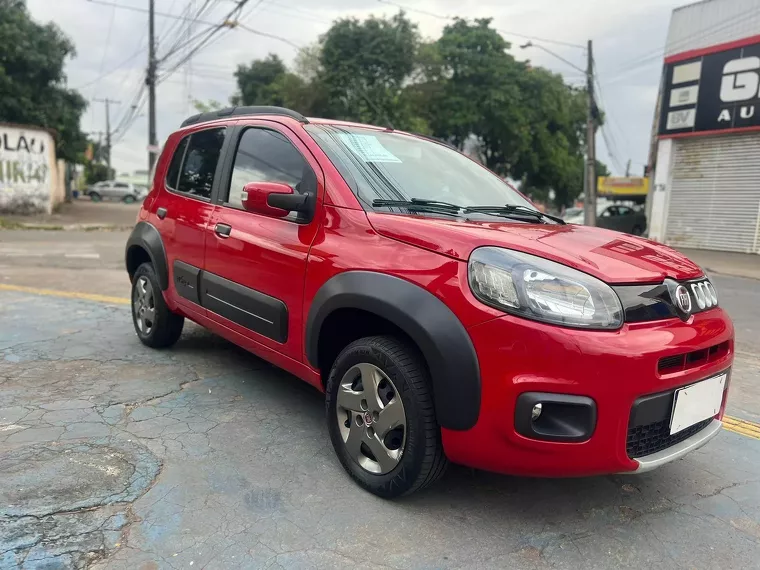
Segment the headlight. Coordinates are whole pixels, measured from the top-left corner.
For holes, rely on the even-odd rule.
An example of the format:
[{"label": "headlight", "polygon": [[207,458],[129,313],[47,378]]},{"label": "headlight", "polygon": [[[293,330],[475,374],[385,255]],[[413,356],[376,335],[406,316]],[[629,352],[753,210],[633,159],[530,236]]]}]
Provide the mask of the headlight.
[{"label": "headlight", "polygon": [[475,296],[484,303],[514,315],[549,323],[572,327],[595,329],[619,329],[623,323],[623,310],[619,298],[607,284],[589,275],[564,265],[531,255],[495,247],[483,247],[475,250],[470,257],[468,270],[470,286]]}]

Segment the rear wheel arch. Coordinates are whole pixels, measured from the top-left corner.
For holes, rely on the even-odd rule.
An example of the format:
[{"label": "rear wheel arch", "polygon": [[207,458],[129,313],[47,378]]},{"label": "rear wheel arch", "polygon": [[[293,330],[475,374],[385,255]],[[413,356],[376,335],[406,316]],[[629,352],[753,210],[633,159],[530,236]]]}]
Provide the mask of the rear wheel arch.
[{"label": "rear wheel arch", "polygon": [[349,271],[335,276],[322,285],[313,300],[306,324],[305,350],[309,363],[322,371],[324,378],[330,371],[321,368],[331,365],[338,353],[349,343],[364,336],[382,334],[395,334],[408,339],[418,348],[429,368],[437,418],[440,425],[448,429],[465,430],[474,426],[479,416],[481,395],[480,372],[476,353],[468,333],[454,313],[438,298],[418,285],[390,275],[364,271]]},{"label": "rear wheel arch", "polygon": [[127,241],[125,256],[126,268],[131,281],[139,265],[148,261],[152,264],[162,290],[167,290],[169,282],[168,266],[165,250],[161,236],[157,228],[148,222],[138,222]]}]

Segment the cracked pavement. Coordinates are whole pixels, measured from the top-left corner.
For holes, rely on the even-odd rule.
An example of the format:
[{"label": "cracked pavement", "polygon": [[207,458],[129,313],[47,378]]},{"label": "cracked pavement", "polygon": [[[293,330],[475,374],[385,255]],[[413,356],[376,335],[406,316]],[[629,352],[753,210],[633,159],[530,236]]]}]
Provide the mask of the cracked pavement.
[{"label": "cracked pavement", "polygon": [[[646,475],[560,480],[513,478],[454,467],[431,489],[392,503],[375,498],[351,483],[334,456],[325,428],[323,397],[304,383],[189,322],[177,346],[160,352],[143,347],[134,335],[128,308],[0,290],[0,568],[111,568],[118,569],[195,568],[494,568],[756,568],[760,542],[760,442],[725,430],[716,440],[682,460]],[[730,409],[756,413],[760,360],[750,355],[737,361]]]}]

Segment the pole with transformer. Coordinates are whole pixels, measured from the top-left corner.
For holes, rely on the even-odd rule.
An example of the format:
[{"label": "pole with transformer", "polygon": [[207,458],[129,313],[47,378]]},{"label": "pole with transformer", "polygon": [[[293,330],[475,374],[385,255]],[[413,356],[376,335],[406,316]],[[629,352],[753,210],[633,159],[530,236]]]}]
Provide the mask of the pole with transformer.
[{"label": "pole with transformer", "polygon": [[[584,225],[596,225],[596,192],[597,188],[595,134],[596,130],[596,122],[598,111],[594,96],[593,50],[592,40],[587,41],[587,69],[583,69],[548,48],[530,41],[520,46],[521,49],[534,47],[542,50],[568,65],[584,74],[587,80],[587,101],[586,156],[583,168],[584,214]],[[582,45],[571,44],[572,46],[583,49]]]},{"label": "pole with transformer", "polygon": [[155,0],[149,0],[149,38],[148,65],[146,79],[146,84],[148,88],[148,104],[149,108],[148,113],[148,172],[152,174],[156,158],[157,137],[156,134],[156,61],[155,38]]},{"label": "pole with transformer", "polygon": [[596,151],[595,144],[596,122],[596,107],[594,96],[593,61],[592,40],[588,40],[587,49],[587,96],[588,100],[587,111],[587,159],[584,192],[584,224],[590,226],[596,226],[597,181],[596,172]]}]

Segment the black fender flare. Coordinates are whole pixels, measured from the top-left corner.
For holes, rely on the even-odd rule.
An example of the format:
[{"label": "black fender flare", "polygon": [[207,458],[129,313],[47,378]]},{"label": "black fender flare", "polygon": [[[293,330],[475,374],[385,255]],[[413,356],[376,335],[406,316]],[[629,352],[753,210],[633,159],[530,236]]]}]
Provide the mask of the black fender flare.
[{"label": "black fender flare", "polygon": [[333,311],[346,308],[365,310],[388,320],[405,332],[419,347],[429,366],[437,418],[442,427],[455,430],[467,430],[474,426],[479,416],[481,399],[480,369],[476,352],[470,337],[460,320],[439,298],[421,287],[400,278],[380,273],[364,271],[348,271],[335,276],[324,283],[315,295],[308,314],[305,335],[305,353],[310,364],[318,369],[319,341],[320,331],[325,320]]},{"label": "black fender flare", "polygon": [[141,248],[148,253],[157,276],[162,290],[167,290],[169,283],[169,276],[167,259],[165,250],[161,236],[157,228],[148,222],[141,221],[136,224],[127,241],[125,252],[125,260],[126,266],[131,278],[130,265],[130,256],[136,247]]}]

